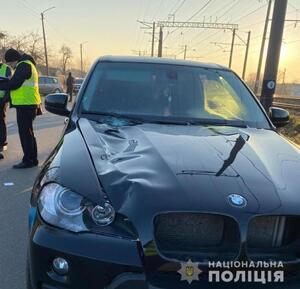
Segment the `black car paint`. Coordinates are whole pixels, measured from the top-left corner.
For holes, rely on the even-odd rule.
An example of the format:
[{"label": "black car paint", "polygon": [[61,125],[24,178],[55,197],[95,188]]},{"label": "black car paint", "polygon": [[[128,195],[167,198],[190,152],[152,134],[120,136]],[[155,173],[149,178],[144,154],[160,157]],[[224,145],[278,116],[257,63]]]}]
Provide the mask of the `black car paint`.
[{"label": "black car paint", "polygon": [[[271,126],[269,130],[250,128],[243,128],[208,126],[183,126],[150,124],[115,126],[110,123],[100,123],[84,118],[79,111],[81,98],[92,71],[83,86],[62,139],[49,158],[36,182],[32,197],[32,206],[35,211],[37,196],[43,180],[54,181],[58,179],[61,184],[83,195],[99,205],[109,200],[118,213],[128,218],[137,232],[137,236],[123,236],[113,229],[95,234],[75,234],[51,227],[43,222],[37,213],[32,226],[30,241],[31,275],[34,283],[43,282],[54,286],[62,283],[67,288],[77,288],[75,284],[91,289],[106,286],[122,273],[140,273],[149,283],[158,286],[162,276],[157,275],[167,266],[174,268],[175,272],[179,269],[179,260],[168,260],[153,248],[153,225],[154,219],[158,214],[177,211],[188,212],[202,212],[222,214],[230,216],[237,220],[241,231],[241,244],[239,257],[247,256],[246,247],[248,223],[256,215],[299,215],[300,202],[297,183],[300,176],[300,158],[299,149],[280,136]],[[56,280],[57,276],[51,275],[51,262],[57,255],[73,260],[74,271],[69,280]],[[227,202],[228,194],[237,193],[247,198],[248,206],[242,209],[233,207]],[[183,287],[178,274],[170,274],[169,282],[176,282],[176,288]],[[84,265],[88,260],[95,265],[90,275]],[[95,268],[103,273],[104,279],[97,275]],[[54,174],[45,177],[53,169]],[[121,259],[116,259],[116,251]],[[111,238],[108,245],[107,238]]]}]

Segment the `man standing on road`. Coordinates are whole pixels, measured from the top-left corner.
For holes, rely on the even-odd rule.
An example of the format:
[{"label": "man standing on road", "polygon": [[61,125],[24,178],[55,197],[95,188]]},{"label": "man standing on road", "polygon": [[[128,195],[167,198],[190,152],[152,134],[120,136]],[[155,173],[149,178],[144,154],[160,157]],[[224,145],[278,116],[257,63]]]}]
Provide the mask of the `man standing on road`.
[{"label": "man standing on road", "polygon": [[0,84],[0,90],[9,90],[10,92],[12,106],[16,108],[18,129],[21,143],[24,155],[22,161],[18,164],[12,167],[16,169],[21,169],[34,167],[38,165],[37,152],[37,145],[33,129],[33,122],[37,115],[37,113],[41,103],[41,98],[39,93],[38,80],[38,73],[35,64],[35,62],[31,56],[25,54],[21,55],[17,50],[9,49],[5,55],[6,62],[11,65],[11,67],[15,68],[15,73],[9,81]]},{"label": "man standing on road", "polygon": [[[8,105],[9,97],[9,92],[4,91],[0,91],[0,160],[4,158],[4,157],[2,153],[7,147],[7,137],[6,118],[6,110]],[[9,66],[3,63],[0,63],[0,77],[4,77],[9,78],[11,77],[11,70]]]},{"label": "man standing on road", "polygon": [[69,102],[72,102],[73,92],[74,79],[71,72],[70,71],[68,77],[66,81],[67,90],[67,94],[69,94]]}]

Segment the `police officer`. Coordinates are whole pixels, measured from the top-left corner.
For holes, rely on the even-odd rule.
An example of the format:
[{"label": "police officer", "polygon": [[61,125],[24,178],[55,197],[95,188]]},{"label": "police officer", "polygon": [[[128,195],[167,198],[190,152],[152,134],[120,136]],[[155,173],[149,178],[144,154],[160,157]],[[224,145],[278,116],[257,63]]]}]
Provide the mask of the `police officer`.
[{"label": "police officer", "polygon": [[[0,91],[0,160],[4,158],[4,157],[2,153],[7,147],[7,137],[6,118],[6,111],[8,103],[9,97],[9,93],[4,91]],[[0,63],[0,77],[4,77],[9,78],[11,75],[11,70],[9,66],[3,63]]]},{"label": "police officer", "polygon": [[25,54],[21,55],[17,50],[10,49],[6,52],[5,57],[6,63],[10,64],[11,67],[15,68],[14,74],[10,80],[4,83],[0,83],[0,90],[9,90],[10,92],[11,102],[12,106],[16,108],[17,121],[20,139],[24,155],[22,161],[18,164],[14,165],[13,168],[18,169],[30,168],[38,165],[37,150],[37,145],[33,129],[33,122],[37,115],[38,109],[41,103],[41,99],[38,84],[38,73],[35,64],[35,62],[31,56]]}]

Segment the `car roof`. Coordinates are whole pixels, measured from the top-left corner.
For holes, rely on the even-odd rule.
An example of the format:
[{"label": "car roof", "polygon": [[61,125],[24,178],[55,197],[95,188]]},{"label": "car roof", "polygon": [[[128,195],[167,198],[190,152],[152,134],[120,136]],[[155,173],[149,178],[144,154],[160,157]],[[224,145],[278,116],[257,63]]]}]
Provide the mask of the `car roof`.
[{"label": "car roof", "polygon": [[151,57],[129,56],[116,56],[106,55],[108,56],[103,56],[98,58],[98,62],[122,62],[139,63],[160,64],[176,65],[187,66],[199,67],[204,68],[221,69],[230,70],[229,68],[217,64],[211,63],[205,63],[193,61],[181,60],[165,58]]}]

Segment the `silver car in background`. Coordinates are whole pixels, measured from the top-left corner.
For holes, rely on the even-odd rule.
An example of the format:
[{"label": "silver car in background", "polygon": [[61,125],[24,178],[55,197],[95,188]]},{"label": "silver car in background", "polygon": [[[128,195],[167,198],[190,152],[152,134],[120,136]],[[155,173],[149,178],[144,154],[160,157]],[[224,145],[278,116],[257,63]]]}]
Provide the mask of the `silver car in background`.
[{"label": "silver car in background", "polygon": [[63,92],[63,89],[59,79],[57,77],[41,76],[39,78],[39,89],[41,94],[44,95],[50,94],[53,93],[58,93]]},{"label": "silver car in background", "polygon": [[79,91],[84,80],[83,78],[76,78],[74,82],[74,86],[73,90],[76,95]]}]

